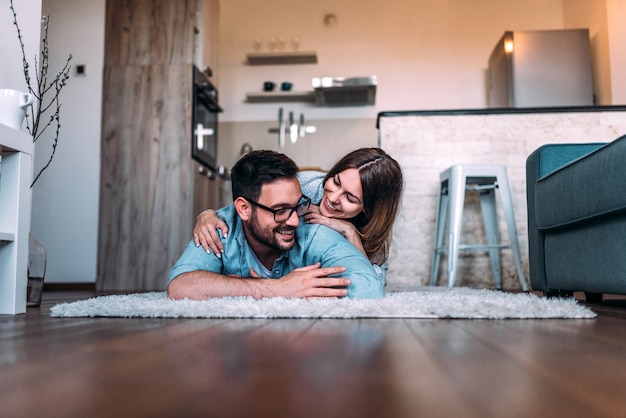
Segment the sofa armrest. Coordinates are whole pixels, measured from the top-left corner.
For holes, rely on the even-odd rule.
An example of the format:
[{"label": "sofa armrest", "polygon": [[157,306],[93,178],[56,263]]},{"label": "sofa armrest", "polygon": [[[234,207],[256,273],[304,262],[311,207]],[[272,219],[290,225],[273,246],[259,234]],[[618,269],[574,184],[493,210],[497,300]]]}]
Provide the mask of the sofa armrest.
[{"label": "sofa armrest", "polygon": [[529,155],[526,162],[527,213],[528,219],[529,272],[532,290],[547,292],[548,288],[545,271],[544,248],[544,233],[537,228],[536,213],[535,190],[537,180],[564,165],[584,156],[607,144],[603,143],[587,143],[583,144],[550,144],[542,146]]}]

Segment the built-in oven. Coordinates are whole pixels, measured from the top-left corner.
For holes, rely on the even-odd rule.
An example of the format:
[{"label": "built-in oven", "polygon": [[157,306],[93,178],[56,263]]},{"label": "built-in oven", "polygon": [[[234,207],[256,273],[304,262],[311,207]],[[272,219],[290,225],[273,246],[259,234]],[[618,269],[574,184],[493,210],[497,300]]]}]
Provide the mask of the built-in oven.
[{"label": "built-in oven", "polygon": [[193,100],[192,105],[192,158],[214,172],[217,172],[218,130],[218,115],[222,110],[218,103],[218,92],[214,85],[209,81],[210,69],[204,72],[200,71],[197,67],[193,66],[193,92],[192,96]]}]

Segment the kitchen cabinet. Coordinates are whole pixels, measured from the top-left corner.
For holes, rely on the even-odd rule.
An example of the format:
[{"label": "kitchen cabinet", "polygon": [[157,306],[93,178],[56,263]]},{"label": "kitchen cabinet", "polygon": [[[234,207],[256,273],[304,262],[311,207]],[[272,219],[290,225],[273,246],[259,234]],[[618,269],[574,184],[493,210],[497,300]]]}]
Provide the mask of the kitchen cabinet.
[{"label": "kitchen cabinet", "polygon": [[196,163],[196,179],[194,183],[194,206],[193,213],[196,217],[201,212],[209,208],[213,209],[217,209],[225,205],[222,198],[224,185],[224,178],[203,167]]},{"label": "kitchen cabinet", "polygon": [[196,175],[198,166],[191,158],[192,70],[194,63],[216,68],[216,44],[218,0],[107,0],[105,28],[105,65],[104,72],[101,183],[97,289],[117,291],[165,290],[168,272],[190,239],[197,210],[213,191],[215,182],[209,184],[205,176]]}]

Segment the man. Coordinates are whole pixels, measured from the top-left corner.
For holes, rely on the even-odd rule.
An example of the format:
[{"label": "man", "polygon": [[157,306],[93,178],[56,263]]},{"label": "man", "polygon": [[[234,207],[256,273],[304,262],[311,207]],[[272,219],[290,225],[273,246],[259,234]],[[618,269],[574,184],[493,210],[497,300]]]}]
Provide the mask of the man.
[{"label": "man", "polygon": [[258,299],[267,297],[306,298],[332,297],[379,298],[384,296],[384,286],[367,258],[340,234],[322,225],[301,223],[299,218],[308,210],[310,199],[303,195],[296,175],[299,167],[287,156],[271,151],[253,151],[240,159],[231,170],[233,204],[218,211],[229,227],[228,238],[222,238],[224,253],[219,257],[207,253],[191,241],[179,259],[170,271],[168,285],[168,297],[175,299],[186,298],[200,300],[216,297],[235,296],[251,296]]}]

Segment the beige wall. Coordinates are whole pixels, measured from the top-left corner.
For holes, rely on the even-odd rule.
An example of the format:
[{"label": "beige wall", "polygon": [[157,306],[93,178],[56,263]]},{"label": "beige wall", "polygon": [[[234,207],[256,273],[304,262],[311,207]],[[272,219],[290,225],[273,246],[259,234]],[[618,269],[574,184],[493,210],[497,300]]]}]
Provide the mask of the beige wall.
[{"label": "beige wall", "polygon": [[626,0],[607,0],[607,8],[609,39],[610,63],[612,77],[611,81],[612,97],[612,104],[626,104],[626,77],[623,76],[626,66]]},{"label": "beige wall", "polygon": [[[260,91],[263,81],[292,81],[296,90],[311,90],[311,78],[318,76],[354,76],[377,75],[379,79],[376,106],[357,108],[330,109],[301,104],[290,104],[289,108],[305,112],[308,119],[339,119],[374,118],[379,111],[398,110],[460,108],[486,108],[486,72],[488,56],[505,30],[533,30],[563,28],[563,0],[478,0],[474,1],[444,0],[341,0],[296,1],[276,0],[225,0],[221,3],[219,84],[224,111],[222,121],[275,120],[278,104],[248,104],[244,102],[246,92]],[[255,38],[261,38],[265,52],[270,38],[281,36],[289,40],[298,35],[301,41],[298,49],[317,51],[319,64],[281,66],[248,66],[244,64],[246,53],[254,50]],[[337,15],[337,24],[332,27],[325,26],[322,19],[327,12]]]},{"label": "beige wall", "polygon": [[564,27],[573,29],[578,28],[589,28],[593,82],[593,88],[596,98],[596,103],[600,105],[612,105],[612,100],[610,58],[609,37],[607,14],[607,9],[605,0],[564,0]]}]

